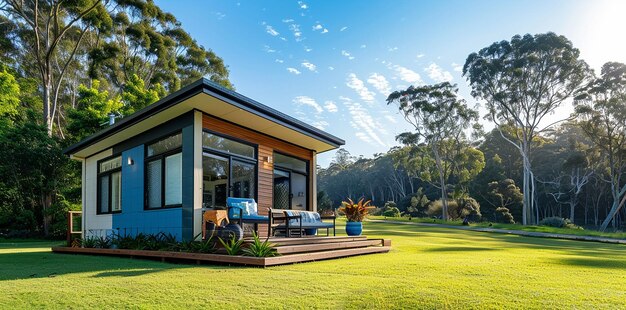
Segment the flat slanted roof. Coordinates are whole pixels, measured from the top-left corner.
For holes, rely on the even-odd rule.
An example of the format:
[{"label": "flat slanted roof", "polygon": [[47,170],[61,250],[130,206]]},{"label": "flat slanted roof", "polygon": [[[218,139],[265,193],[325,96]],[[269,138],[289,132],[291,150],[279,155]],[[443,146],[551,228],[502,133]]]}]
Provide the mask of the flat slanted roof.
[{"label": "flat slanted roof", "polygon": [[128,138],[154,127],[163,122],[192,110],[199,110],[242,126],[277,138],[305,148],[313,150],[319,153],[337,148],[345,144],[344,140],[321,130],[231,90],[225,88],[207,79],[203,78],[138,111],[131,115],[123,118],[111,126],[71,146],[64,150],[64,154],[82,158],[90,156]]}]

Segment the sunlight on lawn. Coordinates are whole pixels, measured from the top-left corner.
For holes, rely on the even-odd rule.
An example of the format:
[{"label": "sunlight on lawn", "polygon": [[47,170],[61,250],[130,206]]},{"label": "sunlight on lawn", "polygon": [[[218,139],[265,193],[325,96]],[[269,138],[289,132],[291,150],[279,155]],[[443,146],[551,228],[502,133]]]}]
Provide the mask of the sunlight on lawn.
[{"label": "sunlight on lawn", "polygon": [[626,294],[623,289],[626,278],[626,247],[599,243],[525,237],[438,228],[372,223],[365,223],[365,233],[370,237],[392,238],[394,247],[390,253],[265,268],[257,268],[174,264],[151,261],[108,257],[51,254],[43,243],[30,244],[26,243],[15,244],[14,249],[0,244],[0,308],[51,307],[147,307],[184,308],[190,307],[279,308],[443,308],[447,307],[470,308],[614,308],[626,305]]}]

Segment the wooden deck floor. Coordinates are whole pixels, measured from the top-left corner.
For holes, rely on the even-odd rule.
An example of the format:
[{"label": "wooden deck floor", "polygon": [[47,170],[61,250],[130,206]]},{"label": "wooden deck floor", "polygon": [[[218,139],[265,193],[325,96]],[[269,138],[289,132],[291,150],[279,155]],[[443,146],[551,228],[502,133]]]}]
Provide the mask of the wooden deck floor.
[{"label": "wooden deck floor", "polygon": [[[223,254],[210,254],[158,251],[135,250],[117,249],[78,248],[66,247],[52,247],[54,253],[101,255],[123,256],[127,257],[159,259],[163,261],[182,261],[196,263],[213,263],[258,266],[262,267],[320,260],[376,253],[387,253],[391,247],[391,240],[383,239],[369,239],[365,236],[358,237],[312,237],[290,238],[270,238],[270,242],[274,244],[279,256],[261,258],[245,256],[231,256]],[[245,239],[245,243],[249,243],[252,239]]]}]

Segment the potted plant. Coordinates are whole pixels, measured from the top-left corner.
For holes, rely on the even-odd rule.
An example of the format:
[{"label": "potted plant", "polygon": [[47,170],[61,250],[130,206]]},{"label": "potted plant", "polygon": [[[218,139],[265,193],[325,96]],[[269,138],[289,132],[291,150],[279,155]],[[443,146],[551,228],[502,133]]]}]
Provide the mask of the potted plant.
[{"label": "potted plant", "polygon": [[375,208],[375,207],[369,205],[371,201],[369,200],[364,202],[363,198],[356,203],[354,203],[349,197],[347,202],[342,200],[342,205],[339,209],[339,211],[345,214],[348,222],[346,224],[346,232],[348,236],[357,236],[361,235],[362,231],[362,222],[364,218],[368,215],[368,210]]}]

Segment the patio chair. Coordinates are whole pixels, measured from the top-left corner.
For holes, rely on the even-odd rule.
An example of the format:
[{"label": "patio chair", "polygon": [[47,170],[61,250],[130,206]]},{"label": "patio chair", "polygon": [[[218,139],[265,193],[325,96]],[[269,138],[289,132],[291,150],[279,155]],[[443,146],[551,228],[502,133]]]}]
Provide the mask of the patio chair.
[{"label": "patio chair", "polygon": [[[285,221],[280,224],[270,224],[270,230],[275,231],[284,231],[287,238],[293,236],[291,235],[303,236],[307,234],[312,235],[316,234],[317,229],[326,229],[326,236],[329,236],[329,230],[333,228],[333,236],[335,236],[336,217],[335,215],[329,216],[321,216],[319,213],[310,211],[288,210],[283,210],[284,216],[278,218]],[[332,223],[322,221],[324,220],[332,220]]]},{"label": "patio chair", "polygon": [[258,235],[258,224],[269,224],[269,216],[263,216],[258,214],[258,209],[257,204],[254,199],[248,198],[238,198],[228,197],[226,203],[227,203],[228,217],[231,222],[238,222],[243,229],[243,224],[246,223],[254,224],[254,230]]}]

